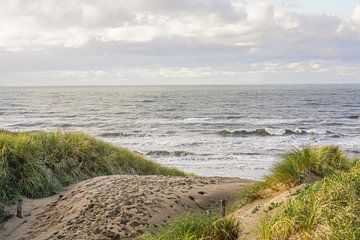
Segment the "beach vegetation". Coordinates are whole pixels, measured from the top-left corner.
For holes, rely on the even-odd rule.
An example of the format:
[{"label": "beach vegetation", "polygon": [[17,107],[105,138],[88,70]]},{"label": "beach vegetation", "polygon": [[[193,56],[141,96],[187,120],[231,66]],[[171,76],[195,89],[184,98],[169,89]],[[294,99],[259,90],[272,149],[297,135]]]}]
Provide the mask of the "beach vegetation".
[{"label": "beach vegetation", "polygon": [[[306,147],[302,149],[295,149],[284,155],[282,161],[274,166],[272,173],[262,181],[254,184],[240,194],[240,202],[233,205],[229,215],[223,218],[209,219],[202,215],[188,214],[172,221],[161,231],[147,240],[177,239],[192,240],[215,239],[240,239],[247,236],[241,236],[241,225],[235,214],[230,214],[246,204],[259,198],[265,198],[300,185],[304,185],[297,192],[282,204],[272,202],[264,211],[265,216],[262,221],[258,223],[258,240],[290,239],[294,240],[311,239],[347,239],[351,240],[360,239],[360,162],[347,159],[343,151],[335,146],[325,146],[323,147]],[[258,205],[250,211],[254,214],[260,210]],[[221,228],[213,226],[220,221]]]},{"label": "beach vegetation", "polygon": [[157,233],[155,235],[142,238],[142,240],[167,240],[171,239],[182,240],[233,240],[238,239],[239,235],[241,231],[241,225],[240,221],[234,218],[225,218],[220,215],[208,216],[202,213],[188,213],[178,217],[171,221],[167,226],[162,229]]},{"label": "beach vegetation", "polygon": [[134,153],[125,148],[107,143],[83,133],[69,132],[13,132],[2,130],[0,133],[0,221],[7,218],[6,206],[14,203],[19,196],[23,196],[31,198],[37,198],[46,197],[54,194],[63,187],[90,178],[103,175],[124,174],[184,176],[185,173],[174,168],[168,168],[144,158],[142,155]]},{"label": "beach vegetation", "polygon": [[307,239],[311,240],[324,239],[339,239],[355,240],[360,239],[360,162],[356,162],[352,168],[348,171],[338,172],[332,174],[319,181],[300,190],[296,196],[289,198],[276,214],[266,216],[261,223],[258,239],[263,240],[288,239],[296,240]]},{"label": "beach vegetation", "polygon": [[267,197],[274,193],[292,188],[301,184],[314,182],[326,176],[328,176],[334,173],[346,170],[350,168],[352,164],[350,160],[346,159],[345,153],[337,146],[324,146],[320,147],[305,147],[302,149],[295,149],[284,155],[281,161],[273,167],[271,174],[267,176],[264,180],[254,184],[245,189],[241,194],[242,196],[238,204],[243,205],[259,198]]}]

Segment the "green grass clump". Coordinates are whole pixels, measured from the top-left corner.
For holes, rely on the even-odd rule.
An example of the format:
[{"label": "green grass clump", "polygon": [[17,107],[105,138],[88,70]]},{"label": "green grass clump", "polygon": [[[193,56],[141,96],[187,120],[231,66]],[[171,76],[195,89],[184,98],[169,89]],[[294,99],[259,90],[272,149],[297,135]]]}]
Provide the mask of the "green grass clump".
[{"label": "green grass clump", "polygon": [[258,239],[265,240],[285,239],[296,240],[309,239],[307,240],[329,239],[340,240],[344,239],[349,240],[355,240],[360,239],[360,162],[356,162],[354,167],[351,170],[333,174],[316,183],[301,190],[297,196],[289,199],[277,214],[272,216],[268,215],[262,222]]},{"label": "green grass clump", "polygon": [[336,146],[325,146],[316,148],[306,147],[301,150],[294,150],[284,156],[284,160],[274,167],[272,174],[265,179],[268,183],[273,185],[282,184],[293,187],[294,186],[304,182],[304,181],[309,175],[311,173],[317,176],[323,177],[339,170],[344,170],[349,168],[349,162],[346,158],[344,153]]},{"label": "green grass clump", "polygon": [[293,150],[284,156],[282,161],[275,166],[272,171],[272,174],[266,177],[264,181],[255,184],[247,189],[243,194],[242,204],[252,201],[259,198],[265,197],[276,191],[289,189],[295,186],[312,180],[308,178],[321,178],[336,172],[349,169],[351,164],[350,160],[347,160],[345,154],[336,146],[326,146],[322,147],[306,147],[302,149],[297,149]]},{"label": "green grass clump", "polygon": [[[12,216],[8,211],[7,213],[6,206],[2,204],[0,204],[0,205],[0,223],[4,222],[5,221]],[[1,229],[1,224],[0,227]]]},{"label": "green grass clump", "polygon": [[167,240],[171,239],[178,240],[233,240],[238,239],[241,228],[240,222],[234,219],[224,218],[217,216],[209,217],[203,214],[199,213],[189,213],[179,217],[170,222],[168,226],[167,226],[158,233],[156,235],[142,238],[140,239],[145,240]]},{"label": "green grass clump", "polygon": [[0,220],[6,218],[6,212],[2,205],[12,204],[20,194],[30,198],[37,198],[49,196],[53,194],[62,187],[89,178],[103,175],[122,174],[157,175],[173,175],[182,176],[186,174],[174,168],[166,168],[124,148],[115,146],[101,141],[82,133],[65,132],[28,132],[16,133],[2,130],[0,133],[0,205]]}]

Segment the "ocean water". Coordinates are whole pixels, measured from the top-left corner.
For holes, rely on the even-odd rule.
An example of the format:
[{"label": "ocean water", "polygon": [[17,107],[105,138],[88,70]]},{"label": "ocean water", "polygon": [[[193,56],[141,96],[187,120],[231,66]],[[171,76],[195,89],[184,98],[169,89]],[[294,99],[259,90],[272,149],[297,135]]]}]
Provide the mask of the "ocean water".
[{"label": "ocean water", "polygon": [[83,131],[111,143],[118,144],[139,152],[162,164],[175,167],[204,176],[232,176],[255,179],[260,179],[269,172],[274,163],[280,160],[282,154],[291,149],[309,145],[321,145],[332,144],[339,145],[351,155],[360,153],[360,85],[320,85],[318,86],[186,86],[108,87],[66,87],[0,88],[0,128],[16,131],[31,130],[51,130],[55,129]]}]

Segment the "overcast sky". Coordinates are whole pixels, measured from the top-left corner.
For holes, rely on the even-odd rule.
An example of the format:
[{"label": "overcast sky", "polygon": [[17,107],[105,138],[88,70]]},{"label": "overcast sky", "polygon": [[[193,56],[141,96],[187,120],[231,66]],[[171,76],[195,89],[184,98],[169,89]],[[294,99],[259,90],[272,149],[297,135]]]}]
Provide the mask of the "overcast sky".
[{"label": "overcast sky", "polygon": [[360,0],[251,0],[71,0],[0,0],[0,85],[93,85],[140,84],[285,84],[316,83],[360,83]]}]

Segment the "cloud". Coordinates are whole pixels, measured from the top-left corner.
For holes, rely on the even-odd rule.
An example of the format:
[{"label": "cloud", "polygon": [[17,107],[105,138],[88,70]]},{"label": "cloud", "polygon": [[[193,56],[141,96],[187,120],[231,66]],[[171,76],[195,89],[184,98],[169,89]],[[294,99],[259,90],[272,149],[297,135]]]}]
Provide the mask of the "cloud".
[{"label": "cloud", "polygon": [[[158,39],[171,39],[180,37],[205,44],[220,44],[232,46],[266,44],[276,41],[294,43],[294,34],[301,41],[311,40],[316,36],[320,37],[319,31],[327,31],[331,42],[334,32],[343,33],[343,28],[354,28],[359,19],[359,9],[355,8],[353,16],[340,24],[341,20],[333,16],[310,16],[275,10],[273,5],[266,3],[247,3],[237,0],[230,1],[216,0],[176,1],[155,0],[145,1],[136,0],[115,2],[111,1],[92,1],[91,6],[88,1],[79,0],[47,1],[43,0],[25,1],[12,1],[6,0],[1,3],[3,28],[1,35],[0,48],[4,51],[36,50],[54,46],[65,47],[84,47],[89,41],[142,42],[154,41]],[[286,3],[293,4],[293,0]]]},{"label": "cloud", "polygon": [[[186,76],[195,78],[226,77],[244,74],[264,73],[285,74],[291,73],[326,74],[332,73],[338,76],[355,76],[360,74],[358,70],[360,55],[360,5],[355,6],[350,16],[342,17],[326,14],[309,14],[295,12],[296,7],[304,3],[298,0],[275,0],[287,8],[280,9],[270,1],[214,0],[189,0],[179,1],[157,0],[124,0],[120,1],[104,0],[32,0],[2,0],[0,4],[0,71],[7,72],[8,79],[17,79],[23,72],[42,73],[41,76],[60,76],[75,77],[79,75],[98,80],[102,77],[114,80],[120,71],[127,78],[157,77],[162,78],[180,78]],[[63,82],[64,77],[54,77]]]},{"label": "cloud", "polygon": [[[269,73],[276,74],[291,73],[295,74],[300,73],[323,73],[335,75],[340,75],[339,69],[345,69],[353,67],[348,65],[340,62],[332,62],[317,60],[313,60],[309,61],[304,61],[282,62],[265,62],[252,64],[253,73]],[[350,75],[350,70],[349,73]],[[345,75],[347,74],[342,74]]]},{"label": "cloud", "polygon": [[282,3],[285,7],[289,7],[293,8],[294,7],[298,7],[302,5],[303,4],[303,0],[283,0]]},{"label": "cloud", "polygon": [[337,72],[339,75],[348,76],[359,76],[360,74],[360,65],[354,65],[352,66],[337,66],[336,68]]},{"label": "cloud", "polygon": [[344,20],[339,26],[337,30],[337,31],[340,36],[347,37],[350,39],[355,39],[360,40],[360,5],[358,5],[354,7],[352,14],[349,18],[344,19]]}]

